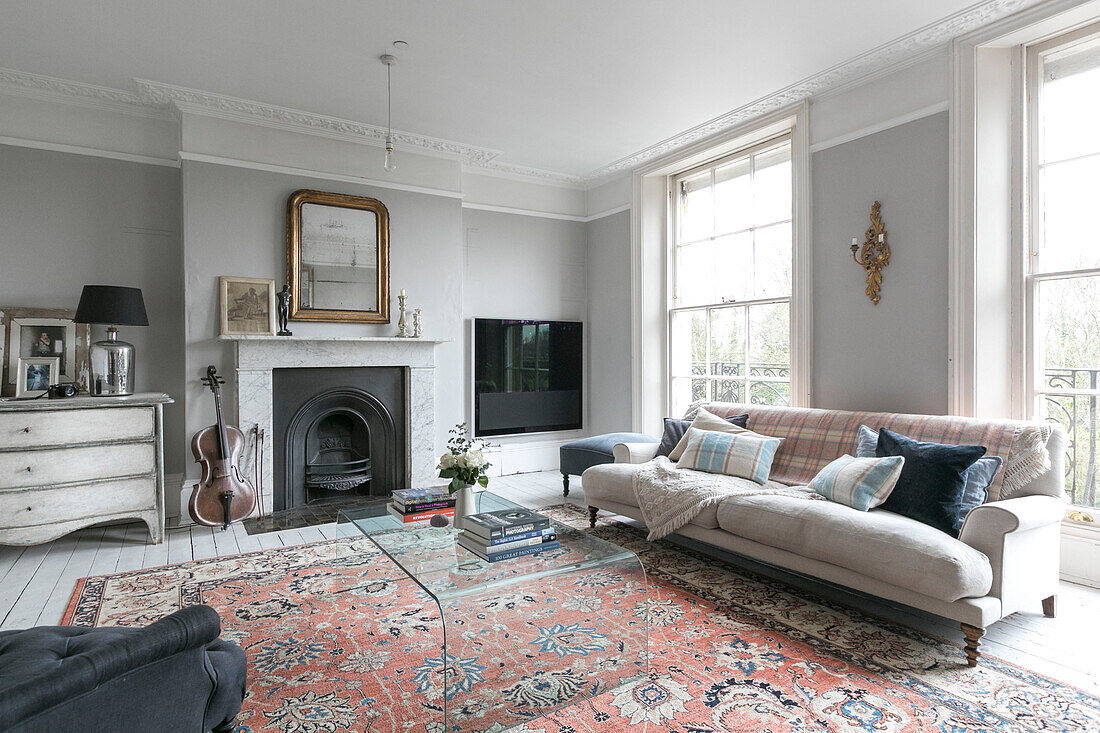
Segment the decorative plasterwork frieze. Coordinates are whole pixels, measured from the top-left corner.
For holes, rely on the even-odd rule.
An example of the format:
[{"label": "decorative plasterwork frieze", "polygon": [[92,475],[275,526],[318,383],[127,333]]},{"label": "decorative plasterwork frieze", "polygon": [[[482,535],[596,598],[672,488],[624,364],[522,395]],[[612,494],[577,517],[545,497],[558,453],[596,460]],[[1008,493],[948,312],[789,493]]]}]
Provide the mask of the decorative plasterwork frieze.
[{"label": "decorative plasterwork frieze", "polygon": [[[502,151],[395,130],[394,141],[400,146],[457,159],[472,171],[570,186],[588,186],[763,115],[808,98],[848,87],[905,66],[954,38],[1036,4],[1041,0],[985,0],[907,35],[752,102],[581,176],[501,162]],[[0,68],[0,93],[12,93],[156,117],[185,112],[360,143],[381,144],[386,135],[384,127],[254,101],[135,78],[133,92]]]},{"label": "decorative plasterwork frieze", "polygon": [[0,93],[106,110],[159,118],[170,116],[166,110],[153,107],[133,92],[10,69],[0,68]]},{"label": "decorative plasterwork frieze", "polygon": [[822,93],[904,65],[907,61],[970,31],[1035,4],[1041,0],[986,0],[872,50],[733,110],[704,123],[595,170],[583,177],[586,182],[596,181],[636,167],[644,163],[773,111]]},{"label": "decorative plasterwork frieze", "polygon": [[[182,112],[189,112],[298,132],[357,142],[383,142],[386,136],[386,129],[382,127],[270,104],[136,78],[134,82],[141,98],[154,105],[173,105]],[[486,163],[501,155],[501,151],[477,147],[457,142],[394,130],[393,139],[398,144],[456,158],[471,165]]]}]

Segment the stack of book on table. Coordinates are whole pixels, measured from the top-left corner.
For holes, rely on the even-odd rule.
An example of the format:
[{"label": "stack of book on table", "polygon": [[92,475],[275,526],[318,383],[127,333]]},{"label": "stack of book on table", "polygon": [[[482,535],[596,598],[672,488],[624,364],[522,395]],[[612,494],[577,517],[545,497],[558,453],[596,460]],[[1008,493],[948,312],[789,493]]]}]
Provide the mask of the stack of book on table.
[{"label": "stack of book on table", "polygon": [[455,509],[455,499],[444,486],[419,489],[410,489],[396,490],[392,492],[391,503],[386,506],[389,513],[407,523],[430,520],[433,515],[440,514],[450,517],[454,517]]},{"label": "stack of book on table", "polygon": [[534,554],[558,548],[560,544],[548,517],[532,511],[520,509],[510,509],[472,515],[463,518],[463,531],[457,539],[460,544],[482,559],[493,562]]}]

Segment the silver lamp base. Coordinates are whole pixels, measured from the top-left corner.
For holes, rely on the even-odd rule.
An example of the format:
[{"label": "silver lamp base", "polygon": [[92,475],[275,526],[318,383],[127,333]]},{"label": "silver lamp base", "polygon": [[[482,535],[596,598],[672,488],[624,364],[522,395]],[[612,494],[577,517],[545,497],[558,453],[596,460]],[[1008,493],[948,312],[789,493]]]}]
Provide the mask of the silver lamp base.
[{"label": "silver lamp base", "polygon": [[91,344],[89,355],[91,376],[90,391],[92,395],[105,396],[129,395],[133,393],[134,345],[117,339],[117,330],[112,326],[108,331],[108,339]]}]

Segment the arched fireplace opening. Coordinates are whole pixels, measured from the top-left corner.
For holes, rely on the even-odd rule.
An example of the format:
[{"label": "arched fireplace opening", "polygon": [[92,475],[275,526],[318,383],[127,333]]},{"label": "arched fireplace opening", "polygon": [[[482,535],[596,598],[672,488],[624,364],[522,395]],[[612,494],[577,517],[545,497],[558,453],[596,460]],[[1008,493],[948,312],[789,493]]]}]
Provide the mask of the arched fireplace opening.
[{"label": "arched fireplace opening", "polygon": [[390,367],[360,367],[356,368],[309,368],[273,370],[275,452],[275,510],[326,503],[341,502],[352,504],[369,496],[388,496],[395,489],[404,487],[407,473],[405,443],[404,389],[405,369]]}]

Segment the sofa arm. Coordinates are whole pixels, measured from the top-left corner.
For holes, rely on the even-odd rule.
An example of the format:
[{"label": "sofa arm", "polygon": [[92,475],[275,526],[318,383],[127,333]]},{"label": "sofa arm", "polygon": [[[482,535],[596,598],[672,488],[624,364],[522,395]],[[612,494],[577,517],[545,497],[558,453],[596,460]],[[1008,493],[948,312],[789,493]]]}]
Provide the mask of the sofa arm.
[{"label": "sofa arm", "polygon": [[987,556],[992,567],[993,581],[990,594],[1002,600],[1002,616],[1031,607],[1040,600],[1057,593],[1061,522],[1065,511],[1064,500],[1050,496],[1034,495],[992,502],[980,506],[971,511],[964,522],[959,539]]},{"label": "sofa arm", "polygon": [[[99,629],[86,632],[79,627],[40,627],[18,632],[7,638],[10,658],[28,663],[46,658],[55,660],[48,668],[38,665],[33,673],[3,691],[4,703],[0,707],[0,731],[26,723],[26,730],[76,730],[76,727],[37,727],[31,720],[50,719],[67,720],[74,715],[85,714],[88,730],[114,730],[100,719],[111,715],[112,707],[98,699],[91,703],[86,696],[100,690],[110,696],[113,683],[130,691],[143,686],[141,673],[155,681],[177,673],[182,669],[167,662],[183,655],[202,655],[204,646],[220,636],[220,620],[217,613],[207,606],[195,606],[182,609],[142,629]],[[172,678],[171,684],[209,694],[209,687],[201,689],[194,679],[210,677],[201,661],[183,667],[193,672],[193,678],[181,674]],[[186,721],[189,713],[174,711],[180,721]],[[13,643],[31,650],[18,649],[11,654]],[[154,668],[158,664],[165,664],[165,668]]]},{"label": "sofa arm", "polygon": [[648,462],[654,458],[659,447],[659,443],[620,443],[613,446],[613,454],[615,463],[626,463],[639,464]]}]

